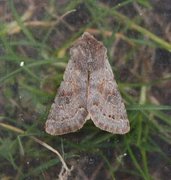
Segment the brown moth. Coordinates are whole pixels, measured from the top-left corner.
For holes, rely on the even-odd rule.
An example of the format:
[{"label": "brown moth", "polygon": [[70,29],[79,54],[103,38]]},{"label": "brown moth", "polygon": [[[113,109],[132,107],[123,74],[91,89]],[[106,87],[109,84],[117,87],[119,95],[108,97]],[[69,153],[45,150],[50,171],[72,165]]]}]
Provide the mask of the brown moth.
[{"label": "brown moth", "polygon": [[69,133],[74,132],[83,127],[84,123],[87,121],[87,117],[90,117],[96,126],[103,130],[107,131],[114,134],[123,134],[129,132],[130,128],[125,107],[117,86],[111,67],[108,61],[107,55],[107,51],[103,44],[95,39],[93,36],[86,32],[74,43],[74,44],[70,51],[71,57],[66,68],[63,79],[59,88],[53,104],[52,105],[47,119],[45,128],[47,133],[54,135],[60,135]]}]

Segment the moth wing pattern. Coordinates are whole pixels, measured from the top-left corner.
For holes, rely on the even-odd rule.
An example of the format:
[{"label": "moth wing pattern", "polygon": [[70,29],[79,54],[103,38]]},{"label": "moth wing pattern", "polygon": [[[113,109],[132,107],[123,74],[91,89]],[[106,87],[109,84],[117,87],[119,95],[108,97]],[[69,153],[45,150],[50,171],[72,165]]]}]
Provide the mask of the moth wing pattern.
[{"label": "moth wing pattern", "polygon": [[[127,113],[121,96],[117,85],[110,65],[106,55],[107,51],[105,47],[103,46],[98,50],[96,54],[94,52],[93,55],[94,62],[98,61],[99,62],[96,66],[96,70],[91,72],[90,71],[89,84],[88,110],[91,118],[95,125],[101,129],[110,132],[114,134],[124,134],[130,131],[129,121],[127,117]],[[101,43],[99,42],[97,41],[97,43]]]},{"label": "moth wing pattern", "polygon": [[70,52],[71,56],[71,58],[69,61],[65,71],[63,80],[58,90],[57,96],[55,98],[54,102],[51,107],[45,126],[45,128],[46,132],[52,135],[59,135],[66,134],[72,132],[74,132],[81,128],[84,124],[86,120],[87,114],[88,114],[86,104],[86,93],[87,77],[86,72],[81,70],[81,68],[76,61],[80,61],[79,58],[83,58],[80,56],[82,56],[77,47],[73,47]]},{"label": "moth wing pattern", "polygon": [[97,40],[92,36],[89,33],[85,32],[82,37],[77,40],[74,44],[70,51],[71,58],[68,63],[67,67],[64,74],[64,79],[59,88],[53,104],[52,104],[48,118],[45,126],[46,132],[52,135],[60,135],[65,134],[76,131],[82,127],[86,121],[87,116],[91,117],[92,120],[96,126],[103,130],[110,132],[114,134],[123,134],[127,133],[130,129],[130,127],[124,103],[120,94],[110,65],[107,56],[107,51],[103,44]]}]

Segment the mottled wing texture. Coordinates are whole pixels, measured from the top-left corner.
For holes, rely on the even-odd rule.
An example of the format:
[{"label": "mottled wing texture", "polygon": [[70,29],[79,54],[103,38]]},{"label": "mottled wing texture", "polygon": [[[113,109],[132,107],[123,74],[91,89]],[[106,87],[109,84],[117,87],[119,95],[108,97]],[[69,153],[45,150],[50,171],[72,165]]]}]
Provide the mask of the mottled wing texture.
[{"label": "mottled wing texture", "polygon": [[87,34],[87,40],[89,43],[89,57],[91,57],[91,61],[90,59],[91,64],[89,67],[89,76],[88,95],[88,99],[87,108],[91,118],[95,125],[101,129],[115,134],[122,134],[127,133],[130,129],[129,123],[125,107],[117,86],[111,67],[108,61],[106,53],[106,49],[103,45],[103,44],[99,42],[91,36],[92,35]]},{"label": "mottled wing texture", "polygon": [[51,107],[45,127],[46,132],[52,135],[60,135],[76,131],[81,128],[84,124],[85,123],[88,112],[87,111],[87,84],[88,78],[87,69],[85,64],[86,60],[85,59],[85,55],[82,49],[82,39],[79,39],[74,45],[70,51],[71,57],[68,64],[64,74],[64,78],[58,90],[57,96],[55,98],[54,102]]},{"label": "mottled wing texture", "polygon": [[84,33],[83,36],[76,41],[70,51],[71,57],[67,66],[66,70],[64,74],[64,79],[60,86],[56,97],[50,111],[48,118],[46,122],[46,132],[52,135],[60,135],[76,131],[82,127],[86,121],[86,117],[89,115],[93,121],[96,126],[103,130],[116,134],[123,134],[128,132],[130,128],[125,107],[117,86],[112,70],[107,58],[106,52],[106,48],[92,36],[88,33]]}]

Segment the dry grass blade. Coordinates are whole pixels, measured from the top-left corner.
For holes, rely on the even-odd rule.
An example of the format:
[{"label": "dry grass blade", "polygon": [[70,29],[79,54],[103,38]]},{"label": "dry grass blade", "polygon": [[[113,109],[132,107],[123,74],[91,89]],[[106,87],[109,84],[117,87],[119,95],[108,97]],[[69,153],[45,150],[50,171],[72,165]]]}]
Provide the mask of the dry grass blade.
[{"label": "dry grass blade", "polygon": [[[59,178],[60,180],[64,179],[63,180],[67,178],[70,174],[73,169],[73,167],[70,168],[70,170],[62,157],[58,151],[46,143],[37,138],[33,136],[30,136],[32,140],[33,138],[33,140],[38,143],[47,149],[51,151],[56,154],[59,158],[62,164],[62,166],[61,171],[59,175]],[[11,125],[3,123],[0,123],[0,126],[4,128],[8,129],[14,132],[21,133],[19,134],[23,134],[26,132],[21,129],[15,127]]]}]

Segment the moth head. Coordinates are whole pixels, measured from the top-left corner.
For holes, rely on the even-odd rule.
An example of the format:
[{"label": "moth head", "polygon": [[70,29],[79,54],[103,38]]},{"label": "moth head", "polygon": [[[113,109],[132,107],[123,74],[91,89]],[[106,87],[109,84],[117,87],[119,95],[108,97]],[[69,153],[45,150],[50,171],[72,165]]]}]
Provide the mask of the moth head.
[{"label": "moth head", "polygon": [[87,47],[88,45],[91,51],[92,49],[96,51],[100,51],[98,50],[102,51],[106,49],[103,44],[104,43],[100,43],[102,42],[96,40],[92,35],[87,32],[85,32],[82,36],[83,42],[84,40],[87,44]]}]

